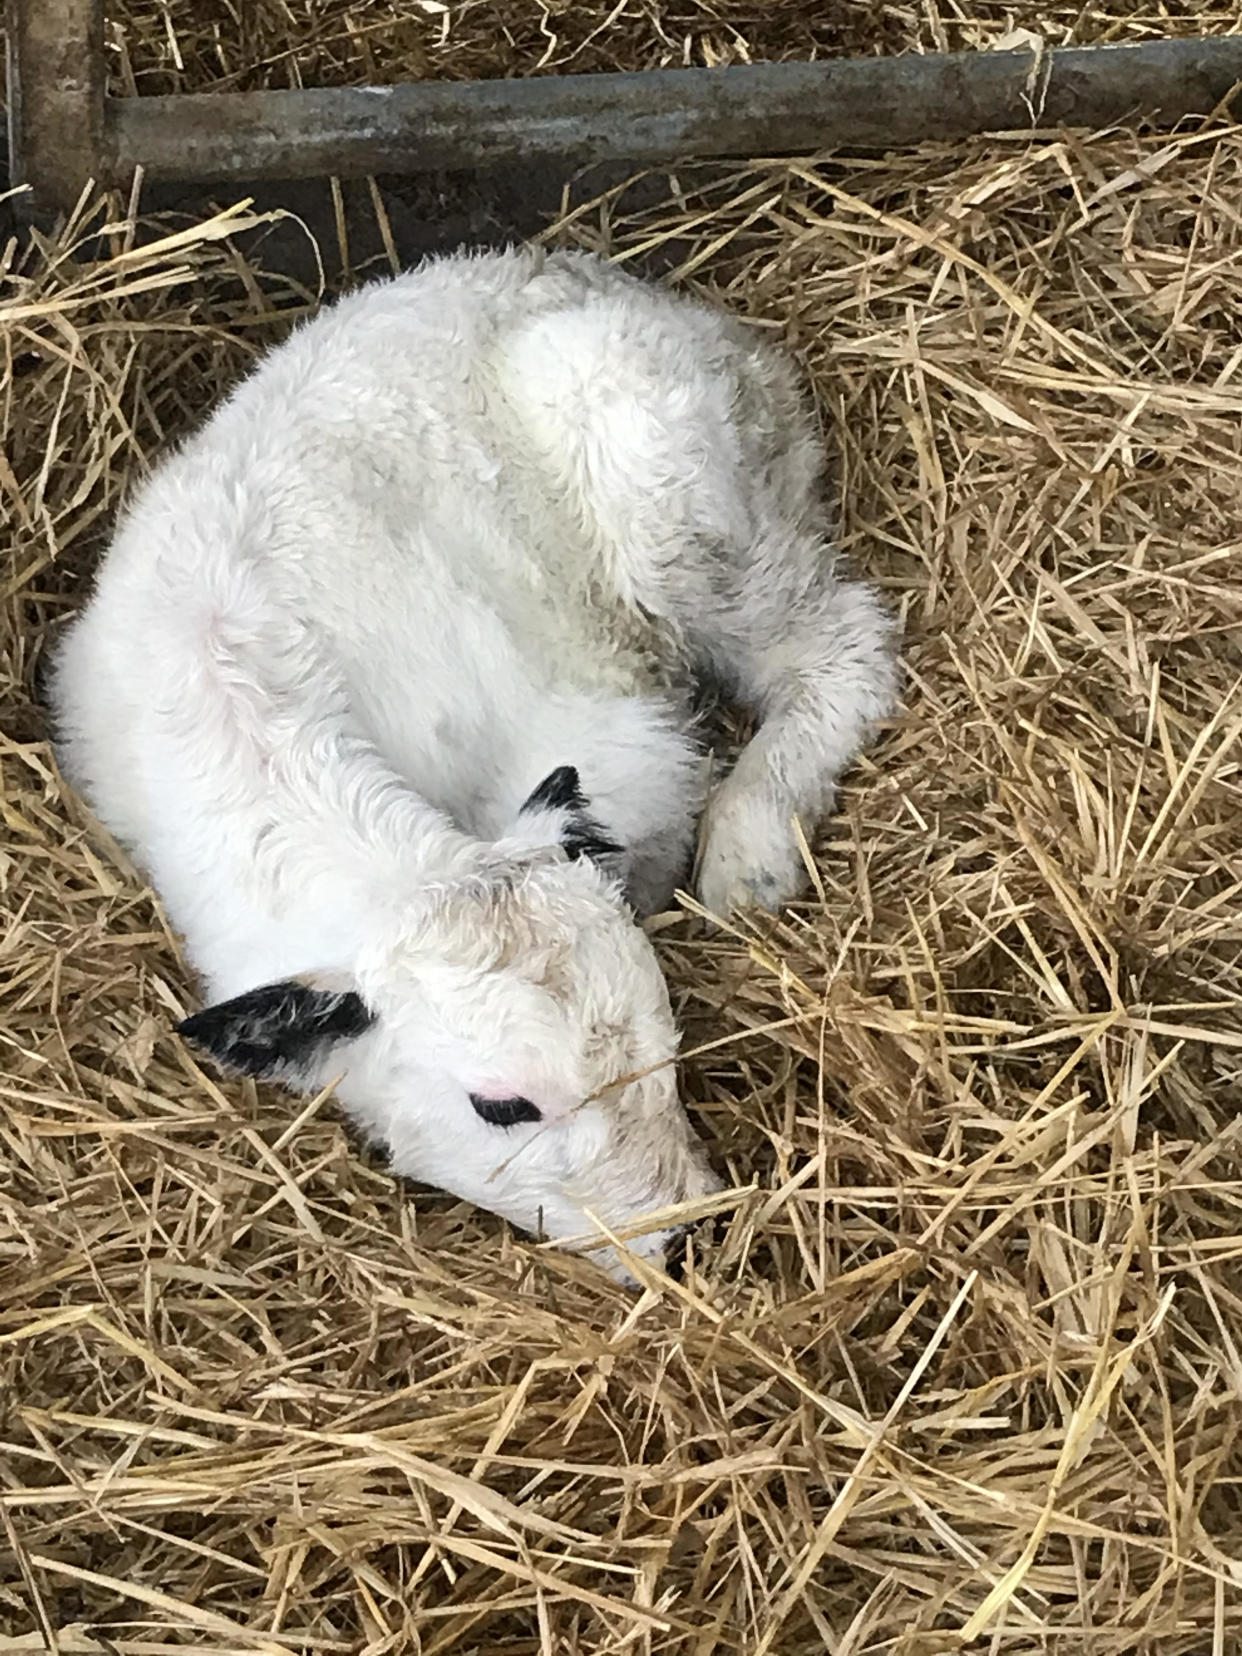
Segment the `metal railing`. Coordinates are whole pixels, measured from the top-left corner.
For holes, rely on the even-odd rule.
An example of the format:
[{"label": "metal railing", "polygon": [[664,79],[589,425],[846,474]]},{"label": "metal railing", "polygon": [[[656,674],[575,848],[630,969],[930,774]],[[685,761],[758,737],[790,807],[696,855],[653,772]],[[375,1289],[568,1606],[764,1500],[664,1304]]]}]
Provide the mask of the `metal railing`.
[{"label": "metal railing", "polygon": [[41,211],[70,206],[85,183],[126,184],[139,166],[153,182],[229,182],[467,168],[523,159],[658,161],[692,157],[753,157],[840,148],[885,149],[991,131],[1100,126],[1140,119],[1163,125],[1215,111],[1242,80],[1242,36],[1176,39],[1121,46],[834,59],[817,62],[459,82],[426,81],[392,86],[113,98],[106,95],[102,0],[8,0],[10,156],[14,182],[28,184]]}]

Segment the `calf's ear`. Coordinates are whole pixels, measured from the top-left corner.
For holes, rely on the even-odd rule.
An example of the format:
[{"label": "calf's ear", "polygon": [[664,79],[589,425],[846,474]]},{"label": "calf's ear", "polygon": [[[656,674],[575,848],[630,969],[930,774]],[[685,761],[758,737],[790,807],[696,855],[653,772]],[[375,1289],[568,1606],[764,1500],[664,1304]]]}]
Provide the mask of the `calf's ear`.
[{"label": "calf's ear", "polygon": [[187,1042],[207,1053],[222,1069],[263,1079],[295,1081],[313,1069],[334,1046],[357,1038],[374,1025],[375,1016],[356,991],[343,985],[327,987],[314,979],[291,978],[260,986],[187,1017],[176,1030]]},{"label": "calf's ear", "polygon": [[531,793],[519,810],[520,829],[533,838],[542,832],[554,843],[559,843],[571,860],[586,857],[613,871],[622,856],[622,848],[590,813],[589,803],[582,792],[577,769],[569,764],[554,769]]}]

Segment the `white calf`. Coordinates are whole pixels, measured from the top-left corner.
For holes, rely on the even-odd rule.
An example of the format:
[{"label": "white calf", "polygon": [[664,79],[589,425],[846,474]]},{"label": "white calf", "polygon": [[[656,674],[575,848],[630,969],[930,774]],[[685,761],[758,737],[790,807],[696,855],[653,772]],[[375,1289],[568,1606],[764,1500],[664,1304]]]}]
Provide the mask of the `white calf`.
[{"label": "white calf", "polygon": [[895,696],[892,630],[869,590],[839,580],[821,522],[819,443],[790,365],[739,323],[587,257],[523,252],[446,259],[352,295],[294,334],[139,491],[57,660],[54,693],[66,773],[150,873],[214,1002],[182,1029],[224,1065],[312,1090],[343,1074],[338,1094],[361,1126],[389,1146],[394,1167],[559,1239],[707,1192],[716,1184],[677,1099],[671,1006],[651,947],[630,913],[657,910],[686,876],[705,793],[693,688],[708,677],[761,715],[760,729],[708,805],[699,892],[712,909],[793,898],[803,879],[793,817],[810,827],[832,802],[834,780]]}]

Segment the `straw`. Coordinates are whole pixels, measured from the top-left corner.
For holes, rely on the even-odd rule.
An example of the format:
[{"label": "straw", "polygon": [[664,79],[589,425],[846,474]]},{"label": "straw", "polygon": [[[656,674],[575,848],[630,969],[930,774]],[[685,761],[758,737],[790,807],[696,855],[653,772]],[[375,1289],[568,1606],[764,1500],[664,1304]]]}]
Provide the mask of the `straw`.
[{"label": "straw", "polygon": [[110,74],[117,94],[389,83],[426,78],[475,79],[534,74],[710,66],[904,51],[951,51],[1152,39],[1172,34],[1230,33],[1237,28],[1236,7],[1227,0],[1166,0],[1148,5],[1051,0],[1037,8],[1015,6],[1011,0],[908,0],[879,5],[872,0],[525,0],[263,0],[243,6],[226,0],[117,0],[109,8]]},{"label": "straw", "polygon": [[906,709],[849,777],[838,813],[813,842],[819,892],[787,915],[713,930],[691,910],[654,929],[685,1035],[684,1095],[735,1195],[699,1233],[682,1283],[647,1270],[638,1296],[458,1202],[394,1181],[333,1105],[205,1078],[170,1031],[196,990],[155,900],[58,779],[36,690],[48,646],[77,605],[124,493],[316,299],[264,267],[265,220],[133,225],[90,206],[59,245],[5,256],[1,498],[8,551],[0,619],[0,1515],[0,1651],[598,1653],[1078,1656],[1224,1656],[1242,1646],[1242,1402],[1242,241],[1242,129],[1166,138],[1060,136],[880,158],[689,169],[567,206],[548,238],[664,270],[789,342],[809,370],[824,420],[845,551],[905,615]]}]

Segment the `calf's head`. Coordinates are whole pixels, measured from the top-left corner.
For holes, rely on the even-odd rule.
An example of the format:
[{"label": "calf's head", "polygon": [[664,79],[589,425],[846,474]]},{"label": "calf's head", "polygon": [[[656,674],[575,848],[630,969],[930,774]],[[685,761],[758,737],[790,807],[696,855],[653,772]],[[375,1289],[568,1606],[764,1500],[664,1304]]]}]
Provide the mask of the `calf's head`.
[{"label": "calf's head", "polygon": [[[666,985],[649,940],[628,912],[616,876],[616,851],[562,779],[535,792],[536,806],[484,873],[417,896],[349,967],[264,985],[185,1020],[181,1032],[227,1067],[309,1090],[340,1077],[337,1093],[363,1128],[388,1146],[396,1172],[436,1185],[552,1240],[598,1235],[597,1218],[610,1228],[720,1188],[678,1099],[674,1061],[677,1041]],[[658,1260],[673,1233],[656,1231],[626,1244],[637,1253]],[[550,856],[538,847],[536,817],[556,827],[562,850]],[[621,1279],[628,1274],[609,1249],[595,1255]]]}]

